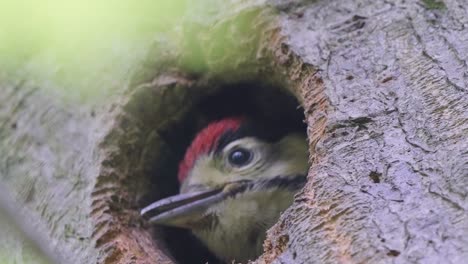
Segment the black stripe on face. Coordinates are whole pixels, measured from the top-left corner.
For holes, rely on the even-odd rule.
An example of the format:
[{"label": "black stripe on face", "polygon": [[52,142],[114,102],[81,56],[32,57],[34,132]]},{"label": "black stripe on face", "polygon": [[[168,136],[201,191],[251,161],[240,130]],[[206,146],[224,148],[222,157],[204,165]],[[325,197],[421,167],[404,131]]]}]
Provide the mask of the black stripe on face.
[{"label": "black stripe on face", "polygon": [[268,179],[252,180],[245,180],[245,187],[234,192],[229,196],[232,197],[236,196],[239,194],[251,191],[266,190],[275,188],[276,189],[295,191],[297,191],[303,187],[307,181],[306,175],[302,174],[298,174],[293,176],[279,176],[272,178]]},{"label": "black stripe on face", "polygon": [[270,179],[254,181],[252,186],[250,189],[260,190],[263,189],[269,189],[273,188],[290,190],[293,191],[298,190],[304,186],[307,180],[306,175],[300,174],[292,176],[278,176]]},{"label": "black stripe on face", "polygon": [[[245,183],[241,187],[234,191],[229,195],[225,198],[233,198],[244,193],[255,191],[268,190],[272,189],[281,190],[288,190],[292,192],[298,191],[300,189],[304,186],[307,180],[306,175],[302,174],[291,176],[278,176],[274,178],[262,180],[254,180],[252,181],[248,180],[242,181]],[[206,215],[204,221],[199,225],[192,227],[207,230],[212,230],[219,225],[219,219],[217,215],[212,213]]]},{"label": "black stripe on face", "polygon": [[[247,191],[254,190],[263,190],[272,188],[285,189],[293,191],[298,190],[304,186],[307,181],[306,175],[302,174],[291,176],[279,176],[272,178],[268,179],[252,180],[245,180],[246,185],[245,189],[235,193],[233,196]],[[189,186],[190,191],[200,191],[205,189],[205,185],[199,184],[194,184]]]},{"label": "black stripe on face", "polygon": [[[303,187],[307,181],[306,175],[302,174],[298,174],[293,176],[279,176],[272,178],[268,179],[254,180],[244,180],[245,188],[239,190],[230,195],[232,197],[245,192],[255,190],[265,190],[273,188],[290,190],[292,191],[296,191]],[[199,191],[205,189],[205,185],[200,184],[189,185],[189,189],[192,191]]]}]

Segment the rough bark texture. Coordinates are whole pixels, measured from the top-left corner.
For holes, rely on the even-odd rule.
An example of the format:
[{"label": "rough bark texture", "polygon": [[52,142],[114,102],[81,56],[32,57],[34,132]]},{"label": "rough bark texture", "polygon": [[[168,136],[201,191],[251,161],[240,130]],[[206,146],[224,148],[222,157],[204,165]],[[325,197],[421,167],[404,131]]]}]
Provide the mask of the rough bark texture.
[{"label": "rough bark texture", "polygon": [[[318,67],[328,104],[324,129],[310,118],[318,113],[307,115],[311,140],[312,164],[309,175],[309,182],[294,204],[270,232],[266,243],[267,251],[261,259],[266,261],[304,263],[368,262],[427,263],[461,263],[468,258],[467,188],[468,184],[467,157],[468,110],[467,77],[467,9],[461,1],[446,1],[433,11],[431,1],[349,1],[335,5],[327,0],[286,12],[282,17],[282,32],[288,36],[287,44],[303,61]],[[307,93],[315,87],[303,87],[306,111],[310,110],[314,97],[307,97]]]},{"label": "rough bark texture", "polygon": [[195,8],[183,28],[188,32],[180,46],[197,46],[197,52],[163,53],[160,45],[152,46],[144,63],[134,69],[131,81],[123,76],[113,95],[97,103],[85,104],[63,100],[61,94],[51,97],[47,82],[37,83],[22,75],[8,76],[2,73],[0,80],[0,170],[1,184],[8,187],[37,227],[38,231],[62,259],[73,259],[75,263],[170,263],[174,261],[161,239],[151,237],[150,231],[137,215],[144,201],[164,196],[174,183],[167,182],[165,166],[176,154],[170,145],[181,129],[181,120],[193,120],[193,105],[224,86],[246,81],[285,87],[296,96],[305,109],[311,156],[308,183],[276,225],[269,230],[264,253],[256,263],[462,263],[468,259],[468,150],[468,8],[464,1],[417,1],[351,0],[347,1],[276,1],[272,5],[259,1],[240,1],[224,6],[212,17]]}]

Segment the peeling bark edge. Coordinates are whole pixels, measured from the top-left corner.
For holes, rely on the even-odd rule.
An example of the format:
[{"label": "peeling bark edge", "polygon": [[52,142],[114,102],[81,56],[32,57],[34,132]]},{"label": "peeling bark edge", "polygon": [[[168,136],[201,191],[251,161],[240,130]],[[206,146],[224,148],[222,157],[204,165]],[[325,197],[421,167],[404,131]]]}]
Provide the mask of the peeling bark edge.
[{"label": "peeling bark edge", "polygon": [[[315,164],[323,159],[324,155],[315,151],[317,142],[321,140],[327,129],[327,112],[329,108],[328,98],[324,92],[324,87],[323,82],[318,71],[312,67],[302,62],[299,57],[291,52],[283,52],[278,60],[281,61],[285,60],[294,62],[287,68],[289,69],[288,76],[296,76],[292,85],[294,91],[298,91],[297,95],[303,103],[306,118],[310,157],[309,162],[311,169]],[[264,245],[264,253],[260,258],[252,263],[272,263],[287,249],[289,241],[289,235],[285,232],[284,219],[280,219],[276,225],[269,229]],[[304,190],[296,195],[295,203],[304,201]],[[286,44],[280,43],[282,51],[288,50]],[[308,181],[315,176],[309,170]]]}]

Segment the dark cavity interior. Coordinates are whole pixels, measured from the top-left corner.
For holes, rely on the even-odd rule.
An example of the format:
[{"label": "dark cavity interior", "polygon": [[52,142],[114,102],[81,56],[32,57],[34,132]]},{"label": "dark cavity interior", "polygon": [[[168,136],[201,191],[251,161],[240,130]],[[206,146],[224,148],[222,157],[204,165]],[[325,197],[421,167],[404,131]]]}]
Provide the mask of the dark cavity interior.
[{"label": "dark cavity interior", "polygon": [[[206,96],[196,99],[196,103],[187,112],[182,119],[175,122],[165,131],[158,131],[167,146],[163,150],[163,160],[156,161],[151,174],[151,187],[148,193],[142,196],[139,204],[143,207],[159,199],[178,193],[179,187],[177,176],[178,165],[184,155],[187,148],[199,130],[211,122],[228,116],[246,116],[250,118],[259,119],[272,125],[279,126],[287,130],[306,131],[306,127],[303,121],[304,117],[303,111],[298,101],[289,91],[268,85],[260,85],[256,83],[239,83],[239,84],[220,87]],[[173,256],[178,263],[223,263],[218,260],[199,242],[192,236],[189,230],[165,227],[153,227],[156,237],[165,244],[169,254]]]}]

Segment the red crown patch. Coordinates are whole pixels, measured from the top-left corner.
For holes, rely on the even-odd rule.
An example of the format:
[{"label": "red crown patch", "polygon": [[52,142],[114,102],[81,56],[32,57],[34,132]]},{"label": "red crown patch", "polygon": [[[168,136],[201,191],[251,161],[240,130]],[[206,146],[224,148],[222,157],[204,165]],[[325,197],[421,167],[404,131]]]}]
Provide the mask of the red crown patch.
[{"label": "red crown patch", "polygon": [[188,148],[186,152],[183,160],[179,163],[178,178],[179,182],[181,183],[186,179],[187,175],[192,168],[197,159],[202,155],[207,153],[212,150],[217,146],[219,140],[222,135],[229,131],[236,131],[240,126],[244,118],[236,117],[232,117],[213,122],[199,132]]}]

